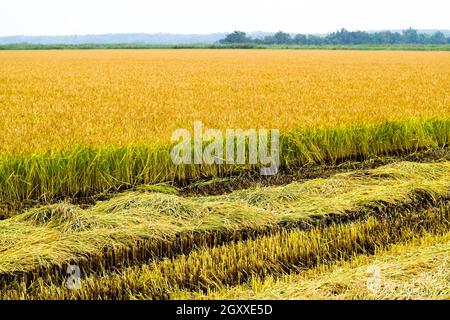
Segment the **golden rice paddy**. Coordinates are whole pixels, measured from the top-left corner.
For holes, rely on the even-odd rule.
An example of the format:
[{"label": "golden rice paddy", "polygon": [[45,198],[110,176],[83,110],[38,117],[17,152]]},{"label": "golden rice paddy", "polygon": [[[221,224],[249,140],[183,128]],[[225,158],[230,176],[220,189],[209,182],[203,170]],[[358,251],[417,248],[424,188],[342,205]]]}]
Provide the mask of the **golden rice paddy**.
[{"label": "golden rice paddy", "polygon": [[86,51],[0,51],[0,148],[2,154],[19,153],[68,148],[74,145],[108,145],[147,144],[170,141],[172,131],[177,128],[192,128],[194,120],[200,120],[209,128],[276,128],[284,131],[305,126],[332,126],[340,124],[361,124],[413,118],[446,117],[450,115],[450,52],[297,51],[289,50],[117,50]]}]

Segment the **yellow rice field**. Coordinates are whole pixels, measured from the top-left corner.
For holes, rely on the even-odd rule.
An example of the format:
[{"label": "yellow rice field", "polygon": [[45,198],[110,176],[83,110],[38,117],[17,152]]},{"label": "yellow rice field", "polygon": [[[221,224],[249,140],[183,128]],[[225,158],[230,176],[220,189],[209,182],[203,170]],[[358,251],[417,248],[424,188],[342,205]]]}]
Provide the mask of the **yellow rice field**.
[{"label": "yellow rice field", "polygon": [[75,145],[123,145],[135,143],[167,142],[175,128],[192,128],[193,120],[200,120],[209,127],[228,128],[277,128],[283,130],[301,126],[313,126],[381,122],[393,120],[428,117],[448,117],[450,113],[450,52],[392,52],[346,51],[234,50],[139,50],[87,51],[0,51],[0,154],[23,153],[66,148]]},{"label": "yellow rice field", "polygon": [[[0,51],[0,299],[142,299],[287,298],[446,299],[449,295],[447,266],[450,234],[450,52],[250,50],[198,50],[128,50]],[[210,128],[279,128],[279,172],[273,176],[260,176],[261,164],[175,163],[171,156],[171,132],[179,127],[191,129],[197,119]],[[367,270],[374,265],[389,286],[371,287]],[[415,273],[428,276],[416,281]],[[404,283],[415,283],[404,291]],[[200,147],[209,147],[207,140]],[[197,152],[191,145],[191,155]]]}]

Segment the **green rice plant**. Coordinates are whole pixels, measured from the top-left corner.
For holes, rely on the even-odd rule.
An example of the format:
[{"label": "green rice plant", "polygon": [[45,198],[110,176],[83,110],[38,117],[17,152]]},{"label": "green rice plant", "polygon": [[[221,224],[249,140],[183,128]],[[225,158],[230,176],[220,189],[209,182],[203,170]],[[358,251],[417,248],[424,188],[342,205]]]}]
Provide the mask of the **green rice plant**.
[{"label": "green rice plant", "polygon": [[[79,147],[58,151],[52,151],[40,154],[28,154],[5,156],[0,160],[0,205],[5,211],[18,210],[41,203],[49,203],[68,197],[85,197],[104,192],[115,192],[145,184],[149,185],[172,181],[176,181],[181,184],[204,177],[222,177],[258,169],[256,165],[173,165],[170,155],[171,145],[147,146],[131,146],[125,147]],[[281,167],[290,170],[309,164],[335,163],[347,159],[365,159],[374,155],[402,154],[426,148],[448,146],[450,139],[450,118],[442,119],[414,120],[376,124],[309,128],[283,133],[280,138],[280,155]]]}]

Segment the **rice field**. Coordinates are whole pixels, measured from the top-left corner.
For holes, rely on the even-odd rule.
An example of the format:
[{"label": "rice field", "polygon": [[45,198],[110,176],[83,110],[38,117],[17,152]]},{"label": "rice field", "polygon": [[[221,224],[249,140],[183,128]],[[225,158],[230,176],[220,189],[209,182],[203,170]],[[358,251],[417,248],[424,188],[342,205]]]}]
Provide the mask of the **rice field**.
[{"label": "rice field", "polygon": [[450,85],[450,52],[385,52],[333,51],[235,50],[121,50],[87,51],[0,51],[0,127],[5,129],[0,138],[0,153],[22,153],[66,149],[75,145],[92,146],[143,144],[169,141],[173,130],[179,128],[192,128],[194,120],[200,120],[209,128],[277,128],[284,131],[306,126],[311,127],[378,123],[416,118],[448,117],[450,112],[450,99],[448,92]]},{"label": "rice field", "polygon": [[[450,285],[449,271],[450,119],[450,52],[237,50],[76,50],[72,51],[0,51],[0,247],[0,299],[412,299],[449,299]],[[280,171],[273,177],[259,177],[259,164],[173,164],[171,132],[182,127],[192,132],[194,121],[200,121],[210,129],[280,129]],[[375,291],[367,286],[367,267],[379,266],[385,281]],[[67,286],[72,266],[79,270],[79,288]],[[395,274],[393,264],[402,271]]]}]

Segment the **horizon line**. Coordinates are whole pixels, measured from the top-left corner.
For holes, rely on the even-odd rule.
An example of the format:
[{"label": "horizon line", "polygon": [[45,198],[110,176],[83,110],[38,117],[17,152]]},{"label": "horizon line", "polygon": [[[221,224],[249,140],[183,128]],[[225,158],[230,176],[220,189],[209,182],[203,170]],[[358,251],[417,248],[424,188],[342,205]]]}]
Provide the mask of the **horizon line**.
[{"label": "horizon line", "polygon": [[281,30],[273,31],[264,31],[260,30],[250,31],[239,30],[238,28],[232,31],[227,31],[203,33],[187,33],[165,32],[162,31],[158,32],[115,32],[93,33],[84,33],[62,34],[20,34],[0,35],[0,38],[13,37],[73,37],[115,35],[164,35],[187,36],[202,36],[215,35],[228,34],[238,30],[247,33],[245,34],[262,33],[273,34],[280,31],[290,34],[320,35],[326,35],[344,29],[351,32],[358,31],[368,32],[372,33],[377,32],[390,31],[399,32],[411,28],[418,31],[446,31],[450,32],[450,25],[448,29],[438,28],[418,28],[410,26],[402,29],[395,28],[373,29],[349,29],[344,27],[336,29],[332,31],[322,32],[293,32]]}]

